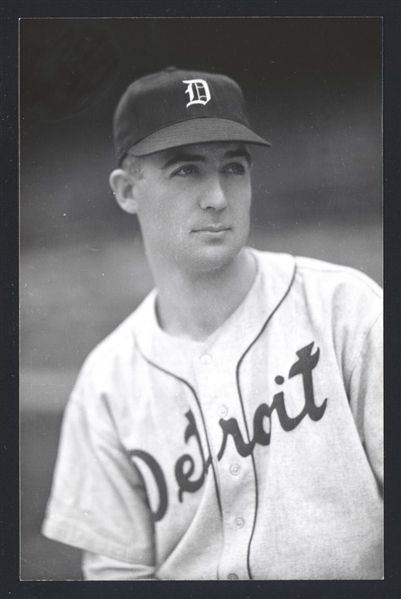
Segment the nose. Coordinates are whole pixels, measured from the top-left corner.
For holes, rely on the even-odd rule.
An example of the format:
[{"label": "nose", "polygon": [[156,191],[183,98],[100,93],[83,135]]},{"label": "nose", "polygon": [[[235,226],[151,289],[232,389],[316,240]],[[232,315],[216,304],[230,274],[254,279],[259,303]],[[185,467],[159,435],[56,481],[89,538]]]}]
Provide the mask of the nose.
[{"label": "nose", "polygon": [[226,194],[222,185],[219,177],[213,177],[205,187],[200,201],[200,205],[202,209],[206,209],[210,208],[219,211],[224,209],[227,205],[227,201]]}]

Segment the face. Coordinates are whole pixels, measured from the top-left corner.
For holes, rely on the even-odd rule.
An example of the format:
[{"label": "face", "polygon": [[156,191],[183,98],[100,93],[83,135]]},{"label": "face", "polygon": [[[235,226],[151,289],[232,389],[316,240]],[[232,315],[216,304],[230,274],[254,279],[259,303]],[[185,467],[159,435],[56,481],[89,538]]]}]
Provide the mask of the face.
[{"label": "face", "polygon": [[193,272],[209,271],[223,267],[234,260],[245,243],[248,235],[251,198],[250,166],[250,155],[245,145],[233,142],[219,143],[196,144],[168,150],[143,158],[143,176],[135,181],[132,191],[146,249],[151,263],[167,268],[172,265]]}]

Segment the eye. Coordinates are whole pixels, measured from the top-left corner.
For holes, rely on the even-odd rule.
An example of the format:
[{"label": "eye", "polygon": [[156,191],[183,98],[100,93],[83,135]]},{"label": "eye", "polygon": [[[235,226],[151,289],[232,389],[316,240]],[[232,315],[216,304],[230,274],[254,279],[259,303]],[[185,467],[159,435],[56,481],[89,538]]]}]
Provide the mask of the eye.
[{"label": "eye", "polygon": [[199,174],[199,170],[197,166],[193,164],[186,164],[177,169],[173,172],[171,176],[175,176],[184,177],[195,174]]},{"label": "eye", "polygon": [[223,172],[230,174],[237,175],[242,175],[246,173],[247,169],[247,168],[244,164],[237,162],[233,163],[229,163],[224,167]]}]

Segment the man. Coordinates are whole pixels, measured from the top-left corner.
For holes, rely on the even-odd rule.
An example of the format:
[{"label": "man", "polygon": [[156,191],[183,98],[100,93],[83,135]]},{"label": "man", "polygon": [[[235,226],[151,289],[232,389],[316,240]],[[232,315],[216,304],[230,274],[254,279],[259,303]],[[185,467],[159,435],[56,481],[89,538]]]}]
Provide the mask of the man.
[{"label": "man", "polygon": [[110,175],[110,183],[121,209],[138,216],[147,255],[157,288],[86,360],[67,407],[53,488],[43,532],[49,537],[84,549],[84,576],[89,579],[373,579],[382,577],[382,474],[381,291],[373,281],[353,269],[284,254],[263,253],[246,247],[251,199],[251,147],[271,145],[250,130],[240,87],[226,76],[170,68],[132,83],[122,98],[115,114],[114,128],[119,167]]}]

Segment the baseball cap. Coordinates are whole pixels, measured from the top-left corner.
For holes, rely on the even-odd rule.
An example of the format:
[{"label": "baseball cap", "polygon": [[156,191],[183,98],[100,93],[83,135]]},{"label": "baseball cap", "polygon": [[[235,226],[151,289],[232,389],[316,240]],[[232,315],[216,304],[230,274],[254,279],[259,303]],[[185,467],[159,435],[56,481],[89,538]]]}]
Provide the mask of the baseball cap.
[{"label": "baseball cap", "polygon": [[265,146],[272,145],[251,130],[241,89],[237,83],[225,75],[187,70],[169,67],[162,71],[148,75],[134,81],[127,89],[121,98],[114,115],[114,140],[118,163],[129,153],[135,156],[142,156],[182,145],[222,141],[236,141]]}]

